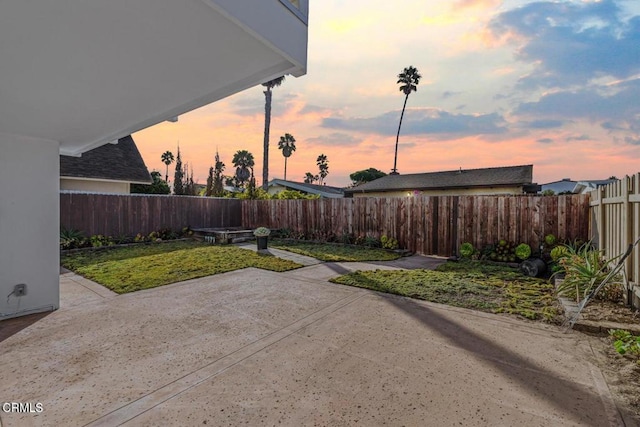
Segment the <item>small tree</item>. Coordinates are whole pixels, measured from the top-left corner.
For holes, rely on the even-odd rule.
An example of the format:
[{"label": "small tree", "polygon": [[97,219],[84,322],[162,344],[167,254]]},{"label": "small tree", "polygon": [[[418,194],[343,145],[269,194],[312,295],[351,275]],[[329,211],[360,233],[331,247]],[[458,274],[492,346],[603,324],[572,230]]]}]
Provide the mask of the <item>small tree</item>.
[{"label": "small tree", "polygon": [[363,183],[369,182],[382,177],[386,176],[387,174],[377,169],[373,168],[368,168],[368,169],[357,171],[349,175],[353,186],[359,185]]},{"label": "small tree", "polygon": [[210,166],[206,185],[205,194],[205,196],[210,197],[211,197],[213,193],[214,175],[214,168]]},{"label": "small tree", "polygon": [[214,170],[213,187],[212,192],[214,196],[219,197],[224,196],[223,174],[224,168],[225,170],[225,165],[220,159],[218,152],[216,152]]},{"label": "small tree", "polygon": [[317,181],[319,181],[319,177],[318,175],[314,175],[310,172],[306,172],[305,176],[304,183],[311,184],[312,184]]},{"label": "small tree", "polygon": [[191,166],[190,170],[188,163],[185,163],[183,170],[183,176],[186,177],[184,184],[184,195],[196,196],[196,185],[193,178],[193,169]]},{"label": "small tree", "polygon": [[184,174],[180,150],[178,146],[176,161],[173,186],[175,195],[185,195],[184,186],[184,181],[183,183]]},{"label": "small tree", "polygon": [[166,181],[162,180],[161,173],[157,171],[154,171],[150,173],[153,182],[149,185],[145,184],[131,184],[131,193],[148,194],[170,194],[170,189]]},{"label": "small tree", "polygon": [[319,184],[322,185],[324,184],[324,180],[328,175],[329,171],[328,160],[326,155],[322,154],[318,156],[317,160],[317,164],[319,168],[319,175],[320,177]]}]

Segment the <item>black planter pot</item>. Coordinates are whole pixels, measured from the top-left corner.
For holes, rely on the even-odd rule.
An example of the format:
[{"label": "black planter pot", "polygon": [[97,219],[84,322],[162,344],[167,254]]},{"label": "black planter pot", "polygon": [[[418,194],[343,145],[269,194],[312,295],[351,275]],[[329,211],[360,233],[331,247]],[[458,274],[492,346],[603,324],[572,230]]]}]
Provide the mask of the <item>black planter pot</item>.
[{"label": "black planter pot", "polygon": [[534,277],[540,277],[546,273],[547,267],[546,263],[542,259],[538,258],[530,258],[520,263],[520,269],[523,274],[527,276]]},{"label": "black planter pot", "polygon": [[268,236],[260,236],[262,237],[257,237],[257,249],[260,250],[266,250],[268,245]]}]

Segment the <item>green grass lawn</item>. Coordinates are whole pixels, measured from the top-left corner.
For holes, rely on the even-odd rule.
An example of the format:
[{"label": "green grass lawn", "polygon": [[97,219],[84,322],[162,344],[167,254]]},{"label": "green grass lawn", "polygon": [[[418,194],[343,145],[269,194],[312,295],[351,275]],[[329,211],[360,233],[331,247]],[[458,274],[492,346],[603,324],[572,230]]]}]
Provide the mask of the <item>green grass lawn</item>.
[{"label": "green grass lawn", "polygon": [[280,272],[300,268],[301,264],[267,255],[258,254],[252,251],[231,246],[216,246],[190,241],[182,241],[158,244],[140,245],[97,251],[84,251],[61,256],[61,265],[120,294],[159,286],[195,278],[251,267]]},{"label": "green grass lawn", "polygon": [[305,242],[286,242],[277,240],[270,244],[271,247],[288,251],[295,253],[312,257],[322,261],[335,262],[377,261],[386,261],[398,259],[400,255],[381,249],[342,245],[324,244],[320,244]]},{"label": "green grass lawn", "polygon": [[415,298],[438,303],[496,313],[508,313],[534,320],[557,321],[559,310],[553,287],[548,281],[524,276],[517,271],[507,267],[488,265],[475,262],[451,263],[440,265],[435,271],[427,270],[391,270],[357,271],[331,280],[332,282]]}]

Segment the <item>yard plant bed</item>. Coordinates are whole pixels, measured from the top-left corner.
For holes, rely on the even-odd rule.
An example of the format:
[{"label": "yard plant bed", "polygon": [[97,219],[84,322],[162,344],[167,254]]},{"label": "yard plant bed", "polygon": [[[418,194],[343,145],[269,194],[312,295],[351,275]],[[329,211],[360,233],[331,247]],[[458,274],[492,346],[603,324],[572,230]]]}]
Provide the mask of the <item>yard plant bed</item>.
[{"label": "yard plant bed", "polygon": [[561,322],[558,315],[561,310],[554,295],[554,286],[545,280],[528,277],[509,267],[490,265],[472,261],[468,262],[447,263],[440,266],[435,270],[391,270],[357,271],[331,280],[334,282],[449,305],[494,313],[503,313],[515,315],[533,320],[541,320],[557,323]]},{"label": "yard plant bed", "polygon": [[626,305],[622,302],[617,302],[595,299],[588,303],[581,313],[582,319],[592,321],[601,321],[614,322],[622,324],[640,325],[640,313],[636,310]]},{"label": "yard plant bed", "polygon": [[195,278],[251,267],[280,272],[302,267],[297,263],[231,246],[215,246],[193,241],[182,241],[166,243],[117,248],[103,251],[82,252],[67,254],[61,257],[61,265],[120,294],[159,286]]},{"label": "yard plant bed", "polygon": [[401,257],[400,254],[377,248],[369,248],[351,245],[331,244],[288,241],[274,240],[270,245],[271,247],[315,258],[322,261],[333,262],[383,261],[388,261],[395,260]]}]

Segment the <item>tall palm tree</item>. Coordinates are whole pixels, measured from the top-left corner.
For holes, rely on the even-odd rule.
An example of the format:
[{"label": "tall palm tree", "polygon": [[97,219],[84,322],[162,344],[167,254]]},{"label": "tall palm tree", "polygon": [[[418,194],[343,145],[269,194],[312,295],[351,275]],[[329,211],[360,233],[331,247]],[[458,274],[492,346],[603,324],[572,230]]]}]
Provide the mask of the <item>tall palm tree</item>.
[{"label": "tall palm tree", "polygon": [[417,86],[421,77],[416,68],[412,66],[407,67],[399,74],[397,83],[401,85],[399,90],[405,94],[405,98],[398,129],[395,146],[394,165],[391,174],[393,175],[397,175],[397,161],[398,143],[401,125],[409,94],[412,92],[417,91]]},{"label": "tall palm tree", "polygon": [[172,153],[169,151],[167,151],[161,155],[161,159],[162,161],[166,166],[166,170],[165,181],[168,182],[168,166],[174,161],[174,157]]},{"label": "tall palm tree", "polygon": [[254,158],[253,154],[245,150],[238,150],[234,155],[232,161],[233,164],[236,168],[236,177],[238,181],[242,184],[253,178],[253,168],[255,164]]},{"label": "tall palm tree", "polygon": [[282,151],[283,156],[285,157],[284,176],[284,180],[286,180],[287,164],[287,160],[292,154],[296,149],[295,142],[295,138],[290,134],[287,133],[283,136],[281,136],[278,144],[278,148]]},{"label": "tall palm tree", "polygon": [[267,89],[263,92],[265,95],[265,121],[264,130],[263,153],[263,171],[262,188],[266,191],[268,188],[268,174],[269,162],[268,158],[269,152],[269,139],[271,115],[272,89],[281,85],[286,78],[283,76],[261,84]]},{"label": "tall palm tree", "polygon": [[319,184],[322,185],[324,184],[324,179],[328,175],[329,171],[328,160],[326,155],[322,154],[317,157],[317,165],[319,168]]}]

